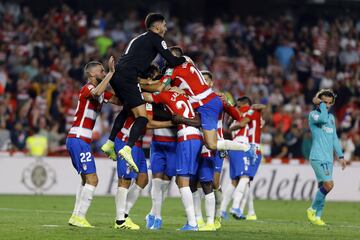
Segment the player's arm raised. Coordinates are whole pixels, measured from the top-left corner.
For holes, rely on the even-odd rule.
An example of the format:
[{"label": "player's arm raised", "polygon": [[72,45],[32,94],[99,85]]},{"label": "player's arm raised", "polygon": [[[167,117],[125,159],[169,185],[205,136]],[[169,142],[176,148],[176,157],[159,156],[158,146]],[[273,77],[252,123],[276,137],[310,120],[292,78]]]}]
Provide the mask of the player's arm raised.
[{"label": "player's arm raised", "polygon": [[108,61],[109,71],[105,77],[95,88],[91,89],[91,90],[90,94],[95,98],[100,96],[105,91],[107,86],[113,75],[115,73],[114,58],[115,57],[111,56]]}]

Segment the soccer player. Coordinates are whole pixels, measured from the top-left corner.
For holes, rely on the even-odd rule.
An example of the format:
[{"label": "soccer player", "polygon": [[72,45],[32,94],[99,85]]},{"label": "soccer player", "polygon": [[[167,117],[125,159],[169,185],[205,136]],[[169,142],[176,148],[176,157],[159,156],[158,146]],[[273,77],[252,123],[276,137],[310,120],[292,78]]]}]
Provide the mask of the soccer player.
[{"label": "soccer player", "polygon": [[[261,129],[261,110],[266,106],[260,105],[253,106],[257,109],[251,109],[251,102],[250,98],[244,96],[238,99],[240,110],[243,113],[241,117],[235,118],[239,123],[240,130],[236,133],[235,140],[248,142],[255,146],[257,156],[254,158],[249,157],[244,151],[229,151],[230,165],[230,176],[232,180],[232,183],[229,187],[226,192],[221,206],[222,214],[227,219],[226,212],[227,206],[233,195],[233,204],[230,212],[235,219],[245,219],[245,217],[242,213],[240,207],[240,203],[248,187],[250,182],[254,177],[261,161],[260,143]],[[234,128],[230,129],[234,131]]]},{"label": "soccer player", "polygon": [[326,195],[331,191],[334,185],[332,178],[333,166],[333,155],[334,151],[339,159],[343,170],[345,169],[346,163],[336,131],[335,120],[334,115],[329,112],[335,101],[336,94],[330,89],[321,89],[313,99],[313,103],[317,108],[309,113],[309,124],[312,135],[312,145],[309,159],[317,179],[319,187],[314,199],[310,208],[307,209],[307,217],[312,224],[322,226],[326,225],[324,221],[321,218],[325,202]]},{"label": "soccer player", "polygon": [[[186,62],[174,68],[168,68],[163,78],[172,80],[172,85],[176,86],[185,91],[186,94],[189,98],[190,102],[195,110],[200,113],[202,125],[202,130],[204,137],[204,142],[207,148],[211,150],[241,150],[250,151],[250,145],[223,139],[218,139],[217,134],[217,124],[219,116],[223,110],[223,105],[221,100],[207,84],[204,78],[198,69],[194,65],[189,57]],[[183,50],[179,47],[171,47],[171,53],[178,57],[183,56]]]},{"label": "soccer player", "polygon": [[[168,62],[169,66],[174,67],[181,64],[186,61],[184,57],[177,57],[173,56],[167,47],[164,36],[167,31],[165,17],[158,13],[151,13],[146,16],[145,23],[147,31],[131,40],[120,59],[116,65],[116,73],[112,78],[110,83],[116,94],[124,103],[125,107],[122,111],[126,111],[130,109],[135,118],[134,125],[129,134],[129,139],[124,147],[119,150],[118,154],[136,171],[139,171],[131,155],[131,149],[139,137],[145,133],[146,127],[148,120],[144,101],[141,94],[141,90],[138,81],[138,76],[144,74],[158,53]],[[105,150],[113,149],[113,143],[109,140],[107,143],[108,145]],[[123,121],[125,113],[119,113],[123,115],[115,121]],[[115,129],[120,129],[122,125],[114,123]]]},{"label": "soccer player", "polygon": [[115,71],[114,64],[114,58],[110,57],[108,65],[109,65],[109,71],[106,75],[103,65],[99,62],[95,61],[90,62],[85,66],[84,71],[88,80],[87,84],[81,88],[77,107],[73,124],[68,134],[66,141],[66,146],[72,161],[73,166],[80,175],[82,182],[77,193],[74,210],[69,222],[70,225],[80,227],[93,227],[86,219],[86,214],[91,204],[96,186],[98,182],[98,178],[96,172],[96,168],[91,149],[92,133],[98,113],[101,111],[102,104],[109,101],[113,103],[119,104],[118,100],[114,97],[112,93],[105,91],[108,84]]},{"label": "soccer player", "polygon": [[159,230],[162,225],[162,219],[161,214],[162,204],[165,199],[165,194],[169,186],[171,180],[176,174],[176,157],[177,135],[177,131],[176,127],[174,128],[166,128],[154,129],[153,136],[150,148],[150,152],[151,154],[150,159],[152,175],[152,186],[151,190],[152,206],[150,213],[146,217],[147,225],[146,227],[151,230]]},{"label": "soccer player", "polygon": [[[188,220],[186,224],[178,230],[185,231],[197,231],[198,228],[195,216],[195,212],[191,189],[190,188],[190,176],[197,174],[198,162],[198,158],[200,154],[202,145],[202,139],[200,130],[198,128],[183,124],[178,125],[178,130],[177,134],[178,140],[176,151],[176,167],[177,183],[180,190],[182,200]],[[187,119],[196,121],[196,115],[188,99],[185,95],[170,91],[163,91],[158,94],[143,93],[144,98],[148,102],[163,103],[173,114],[177,114]],[[199,120],[196,124],[200,124]]]},{"label": "soccer player", "polygon": [[[129,216],[129,212],[137,200],[142,189],[146,187],[148,180],[147,168],[145,156],[142,147],[142,141],[138,140],[133,148],[131,153],[137,166],[139,166],[139,170],[137,174],[131,167],[130,170],[125,162],[118,159],[117,163],[118,183],[117,193],[115,197],[116,209],[116,215],[115,228],[121,229],[137,230],[141,228],[137,224],[133,223]],[[125,145],[129,138],[128,134],[134,126],[135,117],[131,114],[126,120],[121,130],[117,135],[115,142],[115,149],[116,151],[120,149]],[[146,107],[149,121],[147,125],[148,129],[170,127],[173,125],[171,121],[157,121],[153,120],[153,110],[151,104],[147,104]],[[136,181],[131,186],[132,178]]]},{"label": "soccer player", "polygon": [[[214,219],[215,228],[218,229],[221,227],[221,212],[222,192],[220,182],[220,177],[222,169],[224,157],[226,156],[226,151],[216,151],[214,158],[214,169],[213,186],[215,197],[215,221]],[[211,72],[204,70],[201,73],[210,88],[211,87],[214,91],[214,92],[221,96],[225,96],[222,93],[215,89],[214,90],[214,85],[213,76]],[[224,139],[223,128],[223,124],[225,113],[225,111],[228,109],[225,107],[223,112],[220,115],[218,119],[217,130],[218,139]],[[225,101],[227,101],[225,97],[221,98],[224,106],[226,105]]]}]

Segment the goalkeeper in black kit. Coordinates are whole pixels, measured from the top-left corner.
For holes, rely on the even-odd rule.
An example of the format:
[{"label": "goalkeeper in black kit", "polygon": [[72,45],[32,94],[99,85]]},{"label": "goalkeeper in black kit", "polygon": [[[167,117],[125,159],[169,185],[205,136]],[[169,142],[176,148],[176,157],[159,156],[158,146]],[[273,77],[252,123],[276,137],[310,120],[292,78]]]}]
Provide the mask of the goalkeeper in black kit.
[{"label": "goalkeeper in black kit", "polygon": [[120,59],[116,65],[116,72],[110,82],[110,84],[115,92],[116,96],[124,103],[124,109],[120,112],[116,118],[108,141],[102,146],[102,150],[112,159],[116,158],[114,150],[114,140],[118,131],[120,130],[125,120],[129,114],[133,114],[135,118],[135,122],[129,134],[129,139],[126,146],[119,150],[118,154],[128,163],[129,167],[133,169],[137,172],[138,168],[133,159],[131,153],[132,148],[140,136],[144,135],[148,121],[146,113],[145,103],[141,93],[141,89],[137,78],[145,74],[150,65],[158,53],[167,61],[170,67],[178,66],[187,60],[183,57],[177,57],[173,56],[167,47],[164,37],[167,30],[165,17],[158,13],[149,13],[145,20],[145,24],[147,31],[131,40]]}]

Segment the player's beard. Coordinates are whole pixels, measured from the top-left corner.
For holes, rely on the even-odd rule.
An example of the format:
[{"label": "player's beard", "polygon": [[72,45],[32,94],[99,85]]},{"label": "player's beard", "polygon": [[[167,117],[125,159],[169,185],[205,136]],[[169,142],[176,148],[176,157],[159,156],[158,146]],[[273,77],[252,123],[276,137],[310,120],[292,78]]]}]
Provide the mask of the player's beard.
[{"label": "player's beard", "polygon": [[102,78],[96,77],[97,82],[100,83],[102,80]]}]

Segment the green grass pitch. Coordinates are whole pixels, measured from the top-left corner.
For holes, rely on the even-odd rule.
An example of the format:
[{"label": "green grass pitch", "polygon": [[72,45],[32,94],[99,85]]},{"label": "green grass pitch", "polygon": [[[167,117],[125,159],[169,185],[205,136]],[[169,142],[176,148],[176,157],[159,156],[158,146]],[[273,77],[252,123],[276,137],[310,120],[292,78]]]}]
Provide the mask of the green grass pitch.
[{"label": "green grass pitch", "polygon": [[68,226],[67,222],[70,216],[74,202],[74,196],[28,196],[0,195],[0,239],[82,239],[134,239],[138,240],[153,239],[167,240],[172,239],[233,239],[259,239],[263,240],[284,239],[337,239],[341,240],[348,239],[360,239],[360,204],[347,202],[330,202],[326,204],[324,216],[324,220],[329,224],[325,227],[311,226],[306,219],[306,210],[310,203],[303,201],[269,201],[259,200],[255,201],[255,207],[259,220],[252,222],[231,220],[223,223],[222,228],[216,232],[180,232],[175,230],[185,223],[184,211],[180,199],[174,198],[166,198],[163,210],[163,229],[157,232],[146,230],[144,218],[151,206],[150,198],[140,198],[133,209],[130,215],[134,222],[140,225],[141,231],[119,230],[113,228],[113,224],[115,213],[114,197],[95,197],[87,217],[90,223],[97,226],[93,229],[81,229]]}]

